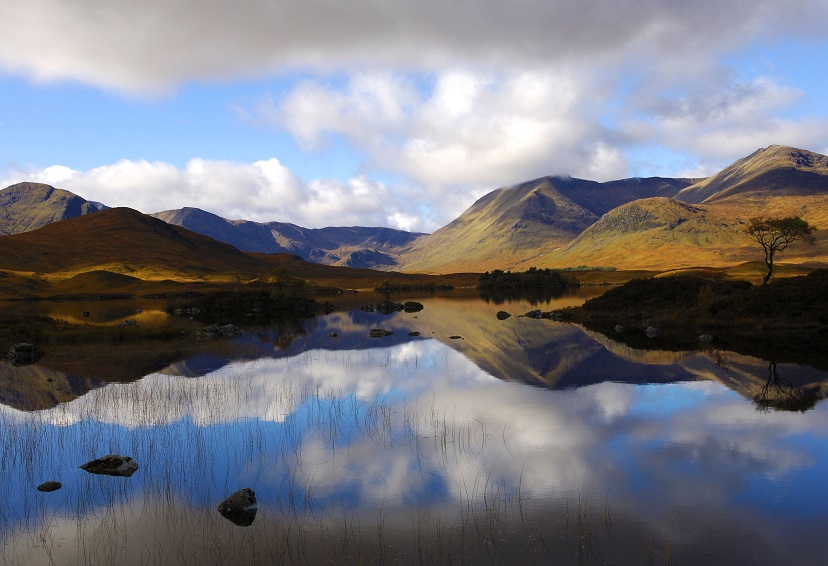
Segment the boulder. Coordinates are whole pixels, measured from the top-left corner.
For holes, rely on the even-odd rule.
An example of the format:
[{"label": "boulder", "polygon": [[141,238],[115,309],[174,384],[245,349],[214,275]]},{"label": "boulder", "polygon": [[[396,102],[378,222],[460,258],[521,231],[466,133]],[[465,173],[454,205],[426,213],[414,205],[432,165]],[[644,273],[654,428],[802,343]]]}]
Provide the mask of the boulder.
[{"label": "boulder", "polygon": [[421,333],[417,331],[411,331],[407,334],[410,336],[417,337],[415,336],[420,336]]},{"label": "boulder", "polygon": [[406,301],[403,305],[404,312],[409,313],[419,312],[424,308],[423,304],[415,301]]},{"label": "boulder", "polygon": [[37,361],[43,354],[37,347],[29,343],[19,343],[12,346],[8,352],[7,357],[14,366],[18,366],[31,364]]},{"label": "boulder", "polygon": [[404,311],[404,305],[401,303],[396,303],[389,300],[386,300],[378,305],[377,310],[384,314],[390,314],[394,312]]},{"label": "boulder", "polygon": [[394,332],[382,329],[369,329],[369,337],[374,338],[378,338],[392,335]]},{"label": "boulder", "polygon": [[463,339],[462,336],[458,335],[453,335],[448,337],[450,338],[448,339],[455,340],[461,340]]},{"label": "boulder", "polygon": [[226,337],[230,337],[239,334],[242,330],[237,326],[232,324],[220,325],[217,324],[195,330],[195,334],[198,339],[205,340],[212,340]]},{"label": "boulder", "polygon": [[649,338],[654,338],[660,335],[661,331],[657,328],[650,326],[645,330],[645,335]]},{"label": "boulder", "polygon": [[61,489],[62,485],[60,482],[54,481],[48,481],[38,486],[37,485],[37,490],[43,492],[53,492]]},{"label": "boulder", "polygon": [[87,462],[79,467],[90,473],[103,475],[107,475],[125,477],[129,477],[135,473],[139,466],[131,457],[112,454]]},{"label": "boulder", "polygon": [[614,327],[615,332],[618,333],[622,333],[624,332],[624,328],[623,326],[619,324]]},{"label": "boulder", "polygon": [[714,337],[711,335],[707,334],[703,334],[698,337],[699,342],[711,343],[710,342],[714,341]]},{"label": "boulder", "polygon": [[217,510],[222,516],[235,524],[239,526],[250,526],[255,519],[258,507],[255,492],[249,488],[242,488],[233,493],[218,505]]},{"label": "boulder", "polygon": [[499,311],[496,316],[497,316],[498,320],[505,320],[511,317],[511,314],[505,311]]}]

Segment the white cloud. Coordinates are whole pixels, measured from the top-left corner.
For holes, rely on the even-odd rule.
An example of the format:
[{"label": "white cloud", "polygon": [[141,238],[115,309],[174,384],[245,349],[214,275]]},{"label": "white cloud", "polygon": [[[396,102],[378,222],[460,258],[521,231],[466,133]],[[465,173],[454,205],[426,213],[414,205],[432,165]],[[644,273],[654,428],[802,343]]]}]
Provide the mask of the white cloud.
[{"label": "white cloud", "polygon": [[389,172],[409,178],[416,189],[408,192],[412,201],[424,203],[430,210],[439,210],[438,225],[446,223],[461,213],[476,198],[495,188],[550,174],[562,173],[606,180],[623,176],[627,166],[621,153],[603,142],[605,132],[596,119],[605,97],[591,93],[590,80],[586,73],[527,69],[498,73],[465,69],[453,69],[431,75],[426,85],[415,85],[413,78],[389,72],[355,75],[340,83],[305,79],[278,101],[267,97],[250,115],[291,133],[305,148],[325,148],[327,137],[341,136],[367,155],[368,169]]},{"label": "white cloud", "polygon": [[720,72],[721,83],[703,83],[686,87],[682,92],[639,93],[638,97],[631,100],[629,114],[638,113],[623,122],[620,129],[629,140],[658,145],[686,154],[694,155],[699,161],[697,168],[710,173],[762,147],[774,144],[790,145],[810,149],[824,144],[827,121],[826,117],[813,117],[807,120],[785,118],[785,114],[803,101],[804,92],[781,84],[769,77],[759,76],[747,81],[741,81]]},{"label": "white cloud", "polygon": [[126,160],[80,172],[64,166],[52,166],[48,168],[8,171],[0,177],[3,187],[21,181],[43,182],[75,193],[89,200],[101,202],[111,207],[125,206],[149,213],[190,206],[203,209],[229,219],[290,222],[307,227],[342,226],[349,225],[386,226],[418,230],[433,229],[433,218],[407,215],[404,195],[395,195],[382,183],[360,175],[346,181],[319,179],[304,183],[276,159],[272,158],[252,163],[191,159],[183,169],[167,163]]}]

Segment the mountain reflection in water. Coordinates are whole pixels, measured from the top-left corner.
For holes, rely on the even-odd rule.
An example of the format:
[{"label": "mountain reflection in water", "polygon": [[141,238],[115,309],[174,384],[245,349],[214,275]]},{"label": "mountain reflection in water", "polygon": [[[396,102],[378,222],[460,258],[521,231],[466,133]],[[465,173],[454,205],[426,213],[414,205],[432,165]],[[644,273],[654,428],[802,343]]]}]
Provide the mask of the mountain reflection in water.
[{"label": "mountain reflection in water", "polygon": [[[516,317],[501,322],[493,315],[505,305],[431,298],[421,313],[385,315],[360,311],[338,312],[297,327],[248,333],[238,341],[236,354],[205,353],[130,383],[102,384],[69,401],[36,412],[0,407],[2,434],[2,557],[10,563],[150,563],[355,562],[496,563],[510,561],[571,564],[590,563],[822,564],[828,560],[828,542],[823,540],[828,494],[821,486],[828,470],[828,408],[820,402],[805,412],[757,410],[753,397],[768,385],[768,362],[735,354],[647,352],[626,347],[576,326]],[[252,525],[239,528],[214,511],[218,503],[241,486],[254,489],[260,505]],[[131,479],[90,476],[76,466],[109,452],[132,456],[141,466]],[[812,368],[774,364],[775,379],[821,390],[826,374]],[[33,487],[46,480],[62,481],[62,490],[41,495]],[[368,339],[368,327],[393,329],[393,336]]]}]

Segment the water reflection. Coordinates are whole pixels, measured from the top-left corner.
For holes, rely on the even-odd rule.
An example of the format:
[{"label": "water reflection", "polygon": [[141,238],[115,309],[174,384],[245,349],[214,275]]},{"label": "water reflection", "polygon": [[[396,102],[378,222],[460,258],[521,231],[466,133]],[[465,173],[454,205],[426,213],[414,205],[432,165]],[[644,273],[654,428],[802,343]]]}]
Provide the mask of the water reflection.
[{"label": "water reflection", "polygon": [[[430,297],[423,312],[385,315],[349,309],[312,320],[250,330],[239,339],[180,349],[155,371],[128,373],[122,384],[84,378],[84,365],[58,372],[54,358],[26,368],[0,367],[0,432],[4,440],[0,448],[0,537],[3,561],[22,564],[65,563],[424,562],[681,563],[822,564],[828,559],[828,544],[821,538],[828,495],[821,487],[828,466],[828,405],[814,401],[805,411],[757,411],[782,404],[756,399],[825,396],[826,372],[712,349],[687,352],[652,351],[633,347],[574,325],[516,317],[500,322],[496,311],[526,312],[527,302],[497,304]],[[216,513],[216,505],[243,486],[254,490],[260,504],[253,522],[242,530]],[[110,452],[132,456],[141,466],[132,478],[93,477],[76,466]],[[64,485],[54,494],[41,494],[34,487],[52,479]],[[369,327],[393,331],[383,339],[367,338]],[[119,370],[95,361],[96,372]]]},{"label": "water reflection", "polygon": [[[501,380],[472,363],[463,351],[436,340],[419,340],[368,349],[307,349],[293,355],[228,363],[197,379],[157,373],[133,383],[108,385],[51,409],[29,414],[6,406],[0,413],[4,443],[2,456],[5,552],[25,547],[38,517],[53,518],[41,527],[52,537],[67,537],[51,552],[77,553],[82,533],[112,516],[122,541],[148,530],[165,540],[173,532],[217,532],[221,517],[201,513],[240,487],[253,487],[260,502],[259,516],[250,528],[287,521],[320,529],[341,529],[343,520],[373,527],[364,548],[376,560],[377,517],[397,550],[413,561],[412,545],[427,543],[433,553],[439,532],[479,540],[481,553],[489,534],[525,533],[518,547],[544,553],[543,546],[523,546],[540,536],[572,544],[561,561],[589,560],[637,563],[648,557],[647,533],[662,554],[669,539],[673,556],[694,558],[711,551],[725,563],[750,555],[756,563],[811,562],[825,557],[826,547],[812,534],[824,516],[828,496],[818,486],[828,469],[828,411],[823,404],[806,413],[762,413],[735,391],[711,381],[639,385],[605,382],[555,392]],[[130,480],[91,477],[75,467],[88,459],[108,452],[129,453],[142,467]],[[714,375],[721,367],[702,355],[683,360],[683,374]],[[167,500],[166,524],[150,526],[135,508],[156,509]],[[63,482],[60,498],[46,499],[32,487],[49,478]],[[593,531],[588,553],[577,543],[587,522]],[[402,535],[411,531],[413,519],[419,543]],[[70,535],[66,524],[75,521],[81,529]],[[638,549],[618,543],[639,540]],[[654,366],[675,376],[672,366]],[[45,561],[45,551],[27,550]],[[749,360],[735,360],[730,366],[750,364]],[[554,519],[545,532],[542,519]]]}]

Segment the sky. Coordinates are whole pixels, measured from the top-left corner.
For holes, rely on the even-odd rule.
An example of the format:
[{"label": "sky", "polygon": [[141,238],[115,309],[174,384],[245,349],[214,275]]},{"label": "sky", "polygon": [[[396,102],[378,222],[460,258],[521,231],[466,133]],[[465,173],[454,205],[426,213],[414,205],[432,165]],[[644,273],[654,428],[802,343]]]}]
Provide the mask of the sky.
[{"label": "sky", "polygon": [[828,0],[570,0],[236,0],[31,0],[0,4],[0,186],[23,181],[44,182],[110,206],[127,206],[149,213],[192,205],[231,219],[290,222],[307,227],[362,225],[430,232],[451,221],[478,198],[494,189],[547,175],[565,175],[599,181],[646,176],[705,177],[762,147],[778,143],[828,154]]}]

